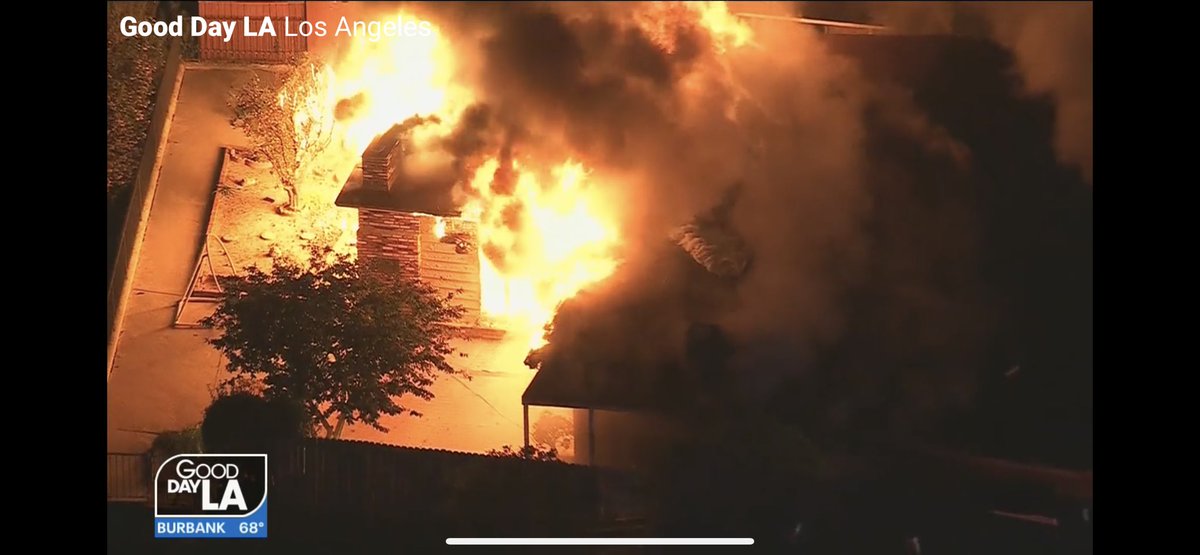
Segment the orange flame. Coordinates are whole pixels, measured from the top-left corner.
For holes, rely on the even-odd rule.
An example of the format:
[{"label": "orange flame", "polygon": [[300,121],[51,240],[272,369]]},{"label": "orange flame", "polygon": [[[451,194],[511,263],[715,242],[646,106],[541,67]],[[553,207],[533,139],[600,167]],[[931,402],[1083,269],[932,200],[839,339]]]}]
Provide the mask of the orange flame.
[{"label": "orange flame", "polygon": [[717,53],[723,53],[731,49],[752,45],[754,41],[753,31],[743,20],[730,12],[725,2],[703,1],[705,2],[654,2],[644,5],[633,13],[633,19],[650,40],[663,49],[673,53],[681,32],[694,26],[703,29],[712,40],[713,46]]},{"label": "orange flame", "polygon": [[[478,223],[481,264],[481,301],[483,313],[516,334],[529,334],[531,348],[544,343],[541,331],[563,301],[612,273],[617,267],[616,247],[619,239],[616,203],[602,196],[588,167],[576,160],[521,160],[512,164],[515,182],[511,191],[498,195],[490,185],[502,161],[490,157],[477,166],[469,182],[459,185],[472,193],[463,210],[463,218]],[[327,75],[321,76],[329,93],[310,100],[338,117],[333,144],[322,155],[324,165],[333,169],[334,178],[343,180],[360,161],[362,152],[374,137],[413,116],[437,116],[441,122],[417,127],[412,138],[417,150],[452,131],[464,109],[476,99],[470,90],[453,79],[459,69],[453,48],[435,25],[432,35],[373,42],[364,37],[355,37]],[[686,25],[707,30],[717,53],[754,43],[751,29],[730,11],[724,2],[664,2],[641,6],[633,17],[665,49],[673,48],[675,35]],[[438,218],[434,233],[443,237],[446,222]],[[345,232],[351,226],[343,214],[338,225]]]},{"label": "orange flame", "polygon": [[753,33],[751,28],[742,20],[730,12],[726,2],[706,1],[702,2],[686,2],[685,5],[699,16],[699,22],[702,27],[708,30],[714,41],[719,52],[723,52],[731,48],[746,46],[753,42]]},{"label": "orange flame", "polygon": [[[507,326],[529,334],[532,348],[545,343],[541,331],[552,318],[559,304],[585,287],[610,275],[618,265],[614,253],[618,238],[613,212],[604,210],[607,204],[589,185],[587,171],[580,162],[567,161],[552,168],[549,173],[552,182],[542,183],[534,171],[521,171],[512,195],[500,196],[493,193],[489,185],[501,163],[495,158],[486,161],[475,172],[471,187],[481,195],[468,203],[463,216],[479,222],[480,238],[485,247],[481,252],[481,280],[483,312]],[[517,216],[513,215],[513,207],[524,207]]]},{"label": "orange flame", "polygon": [[[332,65],[331,84],[332,98],[330,102],[337,119],[338,135],[326,158],[340,176],[347,175],[358,163],[362,153],[373,139],[396,124],[416,115],[437,115],[443,123],[425,125],[413,132],[414,147],[421,148],[434,138],[442,136],[452,129],[459,113],[475,100],[467,89],[454,82],[453,77],[456,68],[454,52],[437,27],[433,26],[430,36],[406,36],[401,39],[372,42],[367,36],[353,36],[345,53]],[[399,17],[412,20],[418,19],[404,13]]]}]

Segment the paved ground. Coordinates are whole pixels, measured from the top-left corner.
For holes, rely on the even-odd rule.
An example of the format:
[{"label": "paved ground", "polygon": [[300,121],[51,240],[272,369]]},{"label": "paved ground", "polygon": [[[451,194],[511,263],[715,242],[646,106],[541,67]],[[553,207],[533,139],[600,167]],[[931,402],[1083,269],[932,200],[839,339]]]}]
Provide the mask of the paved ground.
[{"label": "paved ground", "polygon": [[249,74],[244,70],[187,69],[183,77],[176,110],[170,128],[157,189],[129,299],[108,388],[108,451],[113,452],[138,451],[148,446],[155,432],[179,428],[195,422],[209,398],[209,387],[215,383],[219,355],[203,342],[203,330],[175,330],[171,326],[177,301],[182,297],[193,269],[206,221],[220,158],[220,145],[242,143],[245,139],[229,126],[223,98],[231,85]]},{"label": "paved ground", "polygon": [[[523,439],[521,395],[535,374],[522,364],[529,341],[497,341],[476,340],[455,345],[467,357],[454,356],[452,364],[469,372],[471,379],[443,378],[433,386],[434,400],[428,401],[405,397],[400,404],[423,413],[423,417],[403,416],[385,418],[382,424],[390,430],[387,434],[366,426],[353,426],[344,431],[343,438],[461,451],[479,452],[507,445],[521,446]],[[531,421],[537,416],[531,408]]]},{"label": "paved ground", "polygon": [[[221,145],[244,144],[244,138],[228,125],[229,115],[224,100],[230,87],[250,75],[246,69],[188,69],[184,76],[153,205],[108,388],[108,452],[139,452],[148,447],[156,432],[178,429],[197,423],[211,398],[210,391],[222,376],[220,356],[204,342],[210,331],[171,328],[175,307],[185,290],[196,260],[219,167]],[[349,427],[343,434],[348,438],[395,444],[478,452],[522,442],[522,411],[519,397],[534,374],[522,365],[527,340],[517,339],[502,342],[474,341],[457,345],[468,357],[455,357],[454,364],[471,372],[472,380],[444,379],[433,386],[434,401],[412,400],[412,407],[425,415],[422,419],[407,416],[385,419],[390,434],[363,427]]]}]

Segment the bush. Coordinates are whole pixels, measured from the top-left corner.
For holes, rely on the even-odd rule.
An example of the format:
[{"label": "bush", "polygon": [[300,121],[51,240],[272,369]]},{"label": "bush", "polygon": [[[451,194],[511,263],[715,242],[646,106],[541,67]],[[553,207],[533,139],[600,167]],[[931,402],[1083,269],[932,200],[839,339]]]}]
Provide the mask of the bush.
[{"label": "bush", "polygon": [[498,450],[492,450],[487,453],[490,456],[513,458],[536,461],[549,462],[561,462],[557,454],[557,450],[553,448],[543,448],[532,445],[515,449],[510,446],[506,445]]},{"label": "bush", "polygon": [[169,42],[163,37],[125,37],[120,34],[118,22],[123,17],[132,16],[142,20],[153,20],[156,10],[155,2],[113,2],[108,4],[107,70],[108,82],[107,100],[108,110],[107,188],[110,196],[133,183],[139,167],[159,84],[166,64]]},{"label": "bush", "polygon": [[193,426],[180,430],[163,432],[156,436],[151,445],[150,451],[153,456],[164,459],[177,454],[192,453],[199,453],[203,451],[203,446],[199,427]]},{"label": "bush", "polygon": [[199,431],[207,452],[216,453],[264,453],[280,442],[301,438],[307,435],[306,417],[302,408],[282,401],[271,401],[250,393],[235,393],[217,397],[207,409]]}]

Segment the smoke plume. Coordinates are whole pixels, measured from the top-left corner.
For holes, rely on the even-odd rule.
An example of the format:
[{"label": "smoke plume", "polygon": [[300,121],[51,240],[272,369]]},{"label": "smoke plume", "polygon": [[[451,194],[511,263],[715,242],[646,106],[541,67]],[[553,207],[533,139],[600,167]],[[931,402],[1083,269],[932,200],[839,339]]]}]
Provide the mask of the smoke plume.
[{"label": "smoke plume", "polygon": [[846,3],[800,2],[800,9],[807,14],[872,22],[905,34],[934,34],[988,37],[1012,52],[1023,85],[1030,94],[1048,96],[1055,105],[1056,127],[1055,146],[1058,157],[1063,164],[1077,168],[1088,183],[1092,183],[1092,65],[1092,2],[850,2]]},{"label": "smoke plume", "polygon": [[1093,146],[1092,7],[1091,2],[1065,2],[1061,3],[1021,3],[1015,6],[1008,3],[985,3],[979,6],[990,22],[993,36],[1013,52],[1027,88],[1033,93],[1050,95],[1056,104],[1056,130],[1055,145],[1060,159],[1065,163],[1077,166],[1088,183],[1092,183],[1093,161]]},{"label": "smoke plume", "polygon": [[[780,395],[782,384],[802,382],[806,392],[790,399],[818,413],[814,418],[847,426],[873,410],[900,428],[915,427],[970,399],[974,374],[989,348],[991,301],[973,266],[978,237],[967,194],[974,153],[921,110],[912,90],[865,74],[857,61],[836,52],[812,27],[771,21],[753,22],[754,42],[735,46],[738,37],[704,29],[697,13],[679,3],[422,5],[420,15],[435,22],[455,48],[460,81],[474,89],[476,100],[441,143],[461,176],[469,176],[484,157],[502,160],[488,187],[497,196],[511,190],[515,161],[577,159],[592,169],[605,201],[620,207],[623,266],[611,277],[562,305],[547,344],[537,361],[602,367],[611,383],[621,383],[623,373],[654,373],[685,365],[694,324],[715,324],[735,347],[728,365],[738,384],[728,390],[734,403],[763,404]],[[1091,174],[1090,9],[986,6],[970,9],[1015,56],[1028,91],[1052,95],[1056,105],[1058,156]],[[716,207],[736,184],[741,191],[728,213],[728,225],[754,252],[749,271],[735,283],[709,275],[668,239],[671,230]],[[870,2],[866,11],[894,24],[940,33],[963,23],[962,7],[939,3],[927,8]],[[795,17],[794,3],[754,3],[729,9]],[[499,269],[522,246],[482,245]],[[519,226],[524,207],[516,202],[505,206],[505,220]],[[1086,52],[1065,47],[1083,40],[1086,18],[1087,64],[1077,62]],[[1055,20],[1070,22],[1071,32],[1046,32]],[[662,371],[678,385],[689,379]]]},{"label": "smoke plume", "polygon": [[[562,306],[542,360],[583,361],[605,368],[610,380],[620,381],[620,372],[653,372],[683,364],[692,322],[718,325],[737,347],[730,362],[743,402],[762,403],[783,383],[813,373],[821,351],[845,339],[855,308],[846,301],[879,267],[871,259],[876,240],[868,226],[880,162],[870,157],[869,126],[884,126],[920,156],[943,161],[950,176],[969,164],[970,152],[921,113],[907,91],[888,88],[866,78],[852,60],[831,52],[813,29],[798,25],[754,24],[754,44],[735,48],[701,28],[698,16],[679,4],[444,6],[428,13],[459,47],[464,80],[472,84],[480,97],[445,143],[466,171],[478,156],[577,158],[593,169],[609,200],[622,206],[623,265],[616,275]],[[710,278],[666,239],[672,229],[717,205],[733,185],[744,185],[729,213],[729,226],[755,251],[751,271],[736,285]],[[952,391],[948,394],[914,385],[910,397],[922,417],[964,397],[966,377],[931,376],[918,367],[913,383],[936,382]],[[957,315],[920,308],[953,304],[947,293],[927,289],[924,275],[913,275],[910,284],[919,300],[892,308],[930,316],[929,329],[952,329]],[[880,388],[844,391],[846,406],[868,406]],[[794,16],[790,3],[752,4],[755,12]],[[900,323],[879,332],[899,346],[908,332]],[[491,190],[502,193],[505,179],[499,171]],[[876,376],[867,378],[885,385],[900,377]],[[501,267],[505,252],[489,250]],[[980,343],[971,336],[967,351]]]}]

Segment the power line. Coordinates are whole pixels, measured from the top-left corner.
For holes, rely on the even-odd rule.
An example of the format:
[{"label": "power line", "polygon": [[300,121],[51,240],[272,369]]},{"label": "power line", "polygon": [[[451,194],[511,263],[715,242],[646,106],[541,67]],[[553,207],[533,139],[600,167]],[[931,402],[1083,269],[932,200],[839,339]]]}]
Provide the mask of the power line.
[{"label": "power line", "polygon": [[873,32],[884,32],[888,30],[885,26],[874,25],[808,18],[770,15],[749,13],[735,13],[731,15],[743,18],[782,21],[798,23],[819,26]]}]

